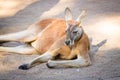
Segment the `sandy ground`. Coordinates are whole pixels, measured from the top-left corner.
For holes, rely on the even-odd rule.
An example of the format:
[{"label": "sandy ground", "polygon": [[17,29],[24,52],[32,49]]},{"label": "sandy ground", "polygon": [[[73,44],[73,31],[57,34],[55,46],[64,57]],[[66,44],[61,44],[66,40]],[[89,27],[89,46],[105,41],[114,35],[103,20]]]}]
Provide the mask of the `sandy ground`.
[{"label": "sandy ground", "polygon": [[[35,22],[44,18],[55,17],[60,18],[64,18],[64,14],[63,12],[66,6],[69,6],[72,10],[73,14],[73,18],[76,19],[82,9],[86,9],[87,11],[87,17],[83,20],[82,24],[84,29],[88,35],[88,36],[93,38],[93,44],[95,44],[105,39],[107,39],[107,43],[103,46],[100,48],[98,52],[93,55],[92,61],[93,65],[88,67],[81,68],[77,68],[57,69],[50,69],[46,67],[45,63],[37,66],[25,71],[17,69],[18,66],[24,63],[26,63],[38,55],[20,55],[12,53],[2,52],[0,52],[0,80],[120,80],[120,34],[120,4],[120,0],[40,0],[28,6],[18,12],[13,16],[4,18],[0,18],[0,34],[4,34],[14,32],[20,31],[25,29]],[[4,43],[5,46],[9,46],[12,45],[11,43]],[[12,43],[15,45],[17,45],[17,43]]]}]

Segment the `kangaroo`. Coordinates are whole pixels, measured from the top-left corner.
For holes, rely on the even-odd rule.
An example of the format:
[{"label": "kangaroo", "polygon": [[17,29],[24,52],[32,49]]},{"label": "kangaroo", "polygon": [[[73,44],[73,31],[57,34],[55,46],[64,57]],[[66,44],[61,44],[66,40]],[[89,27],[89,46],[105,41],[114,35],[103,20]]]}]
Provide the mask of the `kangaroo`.
[{"label": "kangaroo", "polygon": [[[0,51],[12,52],[20,54],[39,54],[41,55],[34,59],[29,63],[25,64],[19,66],[19,69],[26,70],[34,66],[44,62],[47,62],[47,66],[50,68],[61,67],[80,67],[87,66],[91,65],[91,61],[89,55],[90,45],[88,37],[84,31],[81,25],[81,21],[84,16],[86,15],[86,11],[84,9],[81,13],[76,20],[72,20],[72,15],[71,10],[67,7],[65,10],[65,20],[63,19],[51,18],[42,20],[32,25],[26,30],[19,32],[4,35],[0,35],[0,41],[16,41],[23,42],[26,44],[15,47],[0,47]],[[57,59],[63,59],[60,61],[61,60],[54,61]]]}]

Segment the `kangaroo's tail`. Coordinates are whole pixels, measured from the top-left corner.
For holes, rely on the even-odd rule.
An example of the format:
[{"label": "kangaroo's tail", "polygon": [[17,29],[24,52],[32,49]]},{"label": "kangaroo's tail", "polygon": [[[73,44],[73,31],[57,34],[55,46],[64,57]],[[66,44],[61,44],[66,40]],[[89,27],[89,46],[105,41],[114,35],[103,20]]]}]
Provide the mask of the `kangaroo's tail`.
[{"label": "kangaroo's tail", "polygon": [[92,37],[90,40],[90,54],[94,55],[99,49],[101,47],[107,42],[107,39],[102,40],[102,41],[95,45],[92,45]]}]

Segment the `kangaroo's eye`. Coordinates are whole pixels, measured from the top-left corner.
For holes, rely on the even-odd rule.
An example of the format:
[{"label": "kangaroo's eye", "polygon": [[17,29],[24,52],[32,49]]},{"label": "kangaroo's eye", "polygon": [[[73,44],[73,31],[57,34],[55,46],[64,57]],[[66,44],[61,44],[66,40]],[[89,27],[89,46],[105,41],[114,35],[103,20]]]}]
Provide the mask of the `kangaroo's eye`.
[{"label": "kangaroo's eye", "polygon": [[75,34],[79,31],[73,31],[74,35]]}]

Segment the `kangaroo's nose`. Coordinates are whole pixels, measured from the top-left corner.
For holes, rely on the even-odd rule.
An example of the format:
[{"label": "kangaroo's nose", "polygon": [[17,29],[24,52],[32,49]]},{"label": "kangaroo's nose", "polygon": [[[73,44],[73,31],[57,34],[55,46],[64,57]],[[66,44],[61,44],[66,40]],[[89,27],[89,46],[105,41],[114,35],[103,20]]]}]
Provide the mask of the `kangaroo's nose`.
[{"label": "kangaroo's nose", "polygon": [[69,45],[70,44],[70,40],[64,42],[66,43],[64,44]]}]

